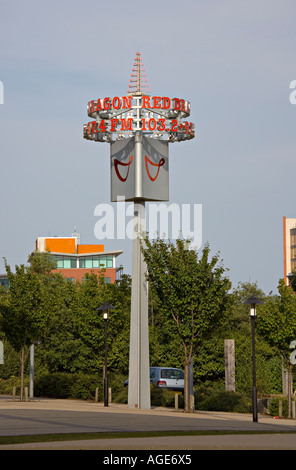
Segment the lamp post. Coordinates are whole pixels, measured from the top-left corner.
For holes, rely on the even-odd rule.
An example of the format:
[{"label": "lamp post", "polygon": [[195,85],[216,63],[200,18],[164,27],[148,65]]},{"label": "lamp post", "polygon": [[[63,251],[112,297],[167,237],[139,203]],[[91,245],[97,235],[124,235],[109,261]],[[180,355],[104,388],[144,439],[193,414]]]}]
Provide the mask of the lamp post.
[{"label": "lamp post", "polygon": [[109,310],[116,308],[106,302],[96,310],[101,310],[103,311],[103,315],[105,326],[105,357],[104,378],[104,406],[108,406],[108,388],[107,367],[107,323],[109,316]]},{"label": "lamp post", "polygon": [[258,299],[254,296],[252,296],[243,303],[245,304],[249,304],[250,306],[250,314],[252,329],[252,350],[253,372],[253,377],[252,400],[253,422],[258,422],[257,399],[256,376],[255,353],[255,328],[256,308],[256,304],[262,304],[263,302]]}]

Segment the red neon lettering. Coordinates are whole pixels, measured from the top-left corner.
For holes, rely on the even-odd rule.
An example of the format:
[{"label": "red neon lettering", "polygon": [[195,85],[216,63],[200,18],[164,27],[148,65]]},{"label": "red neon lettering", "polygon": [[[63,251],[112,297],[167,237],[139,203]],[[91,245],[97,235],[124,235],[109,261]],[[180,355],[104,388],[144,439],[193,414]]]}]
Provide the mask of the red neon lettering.
[{"label": "red neon lettering", "polygon": [[133,118],[129,118],[127,119],[123,119],[119,120],[121,121],[121,129],[119,129],[123,131],[126,130],[132,130],[132,126]]},{"label": "red neon lettering", "polygon": [[101,104],[101,100],[99,98],[97,101],[97,105],[95,110],[96,112],[102,110]]},{"label": "red neon lettering", "polygon": [[153,108],[157,109],[161,108],[161,97],[153,97]]},{"label": "red neon lettering", "polygon": [[169,98],[167,97],[163,97],[163,109],[169,109],[170,107],[171,102]]},{"label": "red neon lettering", "polygon": [[144,95],[143,100],[142,108],[150,108],[150,97],[145,96]]},{"label": "red neon lettering", "polygon": [[116,131],[116,127],[118,123],[118,119],[111,119],[111,127],[110,131]]},{"label": "red neon lettering", "polygon": [[184,112],[185,112],[185,100],[183,99],[180,100],[181,104],[181,111]]},{"label": "red neon lettering", "polygon": [[122,107],[123,109],[128,108],[130,109],[131,107],[131,96],[127,97],[125,95],[122,99]]},{"label": "red neon lettering", "polygon": [[105,132],[106,130],[105,122],[106,121],[102,120],[101,121],[98,127],[99,127],[99,128],[101,132]]},{"label": "red neon lettering", "polygon": [[149,130],[154,131],[156,128],[156,120],[154,118],[150,118],[152,119],[149,119],[148,124]]},{"label": "red neon lettering", "polygon": [[114,97],[112,103],[112,107],[115,109],[119,109],[121,107],[120,98],[118,97]]},{"label": "red neon lettering", "polygon": [[158,130],[160,131],[164,131],[166,130],[165,125],[165,120],[164,118],[160,118],[159,121],[160,125],[159,123]]},{"label": "red neon lettering", "polygon": [[92,122],[88,122],[86,130],[88,135],[89,135],[95,132],[96,121],[90,121]]},{"label": "red neon lettering", "polygon": [[105,110],[109,110],[110,108],[110,98],[105,98],[103,102],[103,106]]},{"label": "red neon lettering", "polygon": [[174,98],[174,109],[176,110],[180,110],[180,100],[178,98]]},{"label": "red neon lettering", "polygon": [[94,100],[93,100],[88,103],[88,107],[89,111],[87,112],[92,113],[94,112]]},{"label": "red neon lettering", "polygon": [[172,120],[172,124],[171,131],[173,132],[177,132],[178,130],[178,124],[177,120],[173,119],[175,120]]}]

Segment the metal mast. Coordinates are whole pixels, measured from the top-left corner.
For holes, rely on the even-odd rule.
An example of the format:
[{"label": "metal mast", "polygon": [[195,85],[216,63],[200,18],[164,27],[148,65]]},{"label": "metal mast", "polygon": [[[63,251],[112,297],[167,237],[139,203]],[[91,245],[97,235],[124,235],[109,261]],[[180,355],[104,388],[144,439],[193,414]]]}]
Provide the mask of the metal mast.
[{"label": "metal mast", "polygon": [[141,95],[148,94],[151,92],[146,73],[143,72],[147,71],[143,68],[144,64],[142,63],[143,59],[141,57],[141,53],[137,52],[135,57],[131,76],[130,80],[130,84],[128,86],[129,90],[127,92],[128,94],[137,95]]}]

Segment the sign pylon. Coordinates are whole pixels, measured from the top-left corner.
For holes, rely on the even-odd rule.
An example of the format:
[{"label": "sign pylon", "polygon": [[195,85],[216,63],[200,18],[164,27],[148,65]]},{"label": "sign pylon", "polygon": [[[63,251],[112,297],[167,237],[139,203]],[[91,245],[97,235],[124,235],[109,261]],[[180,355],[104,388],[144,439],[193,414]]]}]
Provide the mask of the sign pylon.
[{"label": "sign pylon", "polygon": [[168,170],[169,166],[168,149],[169,143],[192,139],[195,135],[195,127],[193,123],[182,120],[190,115],[190,103],[184,99],[155,96],[150,96],[150,88],[142,61],[141,54],[137,51],[132,72],[127,96],[93,100],[88,103],[88,114],[93,120],[84,125],[83,137],[89,140],[110,143],[111,201],[116,202],[123,199],[134,202],[134,229],[132,271],[132,286],[128,399],[128,408],[150,409],[149,343],[148,324],[148,289],[146,277],[146,266],[141,249],[141,239],[146,231],[145,216],[145,201],[169,201],[169,183]]}]

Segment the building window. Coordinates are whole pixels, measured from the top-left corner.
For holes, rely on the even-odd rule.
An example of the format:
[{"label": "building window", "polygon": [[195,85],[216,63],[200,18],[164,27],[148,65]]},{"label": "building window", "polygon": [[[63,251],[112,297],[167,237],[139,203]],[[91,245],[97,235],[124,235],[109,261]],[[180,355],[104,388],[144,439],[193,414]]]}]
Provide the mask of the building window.
[{"label": "building window", "polygon": [[76,268],[77,266],[76,258],[63,256],[57,256],[57,269],[65,269]]},{"label": "building window", "polygon": [[295,246],[296,244],[296,235],[291,235],[290,240],[290,244],[291,246]]},{"label": "building window", "polygon": [[100,256],[84,257],[79,258],[79,268],[109,268],[113,268],[113,256],[111,255]]},{"label": "building window", "polygon": [[8,278],[7,278],[3,277],[5,278],[0,278],[0,286],[2,286],[6,288],[10,287],[9,286],[9,282]]},{"label": "building window", "polygon": [[106,259],[107,264],[107,268],[113,268],[114,264],[113,266],[113,256],[109,256],[111,255],[107,256],[107,261]]},{"label": "building window", "polygon": [[90,268],[94,267],[92,265],[92,259],[86,258],[85,261],[85,268]]}]

